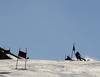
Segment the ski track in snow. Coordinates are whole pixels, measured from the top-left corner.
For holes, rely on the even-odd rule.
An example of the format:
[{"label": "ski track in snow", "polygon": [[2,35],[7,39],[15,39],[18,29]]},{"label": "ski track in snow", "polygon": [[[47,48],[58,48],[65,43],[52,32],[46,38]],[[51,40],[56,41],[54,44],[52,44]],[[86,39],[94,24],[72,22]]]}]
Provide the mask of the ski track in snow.
[{"label": "ski track in snow", "polygon": [[18,69],[14,69],[16,68],[16,60],[0,60],[0,77],[100,77],[100,61],[64,61],[44,60],[27,60],[27,70],[24,70],[24,63],[25,65],[24,59],[20,59],[18,62]]}]

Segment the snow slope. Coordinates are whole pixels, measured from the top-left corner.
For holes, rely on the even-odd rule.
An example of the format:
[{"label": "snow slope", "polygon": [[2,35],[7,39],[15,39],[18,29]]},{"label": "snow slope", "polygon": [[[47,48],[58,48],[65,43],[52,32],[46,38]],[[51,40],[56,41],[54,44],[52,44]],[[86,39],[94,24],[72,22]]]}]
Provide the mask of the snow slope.
[{"label": "snow slope", "polygon": [[82,62],[78,61],[61,61],[45,60],[27,60],[27,70],[24,70],[24,60],[22,59],[20,59],[18,63],[18,69],[14,69],[16,68],[16,60],[0,60],[0,77],[100,77],[100,61],[80,61]]}]

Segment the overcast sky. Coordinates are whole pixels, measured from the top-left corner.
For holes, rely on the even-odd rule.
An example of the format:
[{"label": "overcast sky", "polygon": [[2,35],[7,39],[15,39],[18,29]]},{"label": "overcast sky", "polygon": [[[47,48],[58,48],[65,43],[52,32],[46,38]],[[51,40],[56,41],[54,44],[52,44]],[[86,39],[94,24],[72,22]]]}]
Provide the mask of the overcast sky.
[{"label": "overcast sky", "polygon": [[57,60],[64,60],[65,56],[65,54],[67,55],[71,55],[73,44],[75,41],[75,45],[76,51],[79,51],[83,57],[87,56],[100,60],[100,0],[0,0],[0,47],[6,48],[4,49],[9,49],[10,46],[11,48],[11,52],[17,55],[18,53],[19,48],[21,48],[22,52],[23,50],[24,52],[26,47],[28,50],[28,56],[32,59],[38,59]]}]

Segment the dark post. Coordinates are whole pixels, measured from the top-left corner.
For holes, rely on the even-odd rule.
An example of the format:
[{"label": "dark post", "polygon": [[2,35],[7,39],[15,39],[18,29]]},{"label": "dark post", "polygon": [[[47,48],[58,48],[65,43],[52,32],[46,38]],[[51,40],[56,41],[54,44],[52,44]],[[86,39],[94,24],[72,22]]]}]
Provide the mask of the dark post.
[{"label": "dark post", "polygon": [[71,56],[71,60],[73,56],[73,51],[75,55],[75,44],[74,42],[73,47]]}]

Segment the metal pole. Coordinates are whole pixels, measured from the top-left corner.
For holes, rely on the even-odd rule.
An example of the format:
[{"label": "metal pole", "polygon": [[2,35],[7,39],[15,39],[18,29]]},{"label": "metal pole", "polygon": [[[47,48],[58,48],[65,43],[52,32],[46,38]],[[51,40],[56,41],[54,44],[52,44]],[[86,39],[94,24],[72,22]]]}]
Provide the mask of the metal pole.
[{"label": "metal pole", "polygon": [[[17,57],[16,68],[17,69],[18,62],[18,58]],[[19,52],[20,50],[22,48],[19,48]],[[19,54],[18,52],[18,56],[19,58]]]},{"label": "metal pole", "polygon": [[[11,52],[11,47],[9,47],[10,52]],[[9,53],[9,54],[10,54],[11,53]]]},{"label": "metal pole", "polygon": [[17,69],[18,62],[18,58],[17,57],[16,68]]},{"label": "metal pole", "polygon": [[73,51],[72,49],[71,60],[73,56]]},{"label": "metal pole", "polygon": [[26,49],[26,53],[25,64],[25,69],[26,71],[26,67],[27,55],[27,47]]}]

